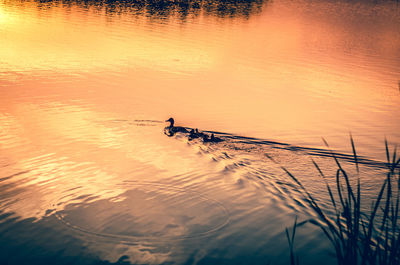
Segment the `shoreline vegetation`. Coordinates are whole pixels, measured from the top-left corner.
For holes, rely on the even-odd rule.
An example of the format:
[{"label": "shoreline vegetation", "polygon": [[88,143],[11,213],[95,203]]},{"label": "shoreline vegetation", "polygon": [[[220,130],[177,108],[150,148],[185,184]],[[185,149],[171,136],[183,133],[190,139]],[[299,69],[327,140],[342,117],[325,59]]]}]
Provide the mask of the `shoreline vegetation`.
[{"label": "shoreline vegetation", "polygon": [[[291,231],[287,228],[286,233],[289,246],[291,264],[300,264],[301,259],[295,254],[295,240],[296,228],[310,222],[320,228],[333,246],[337,264],[342,265],[350,264],[355,265],[396,265],[400,264],[400,224],[399,220],[400,194],[400,159],[397,155],[395,147],[391,155],[388,144],[385,139],[386,157],[386,176],[371,206],[371,210],[367,212],[361,211],[361,192],[359,163],[353,139],[350,135],[356,173],[356,185],[351,184],[354,180],[342,166],[339,160],[332,151],[331,154],[337,165],[335,185],[329,185],[326,177],[317,163],[313,159],[312,161],[323,181],[325,182],[331,205],[334,211],[333,215],[324,210],[316,198],[312,196],[299,180],[283,166],[280,166],[294,182],[306,201],[310,205],[313,212],[317,215],[317,219],[311,219],[298,223],[297,216]],[[324,139],[325,146],[330,147]],[[272,161],[276,162],[270,157]]]}]

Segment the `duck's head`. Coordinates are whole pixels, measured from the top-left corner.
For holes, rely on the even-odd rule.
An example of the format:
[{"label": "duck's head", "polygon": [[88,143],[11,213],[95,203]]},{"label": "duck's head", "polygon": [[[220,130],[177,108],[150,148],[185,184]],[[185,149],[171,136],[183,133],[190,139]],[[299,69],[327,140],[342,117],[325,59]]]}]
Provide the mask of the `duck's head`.
[{"label": "duck's head", "polygon": [[170,122],[170,127],[173,127],[174,123],[174,119],[172,117],[167,120],[166,121],[166,122]]}]

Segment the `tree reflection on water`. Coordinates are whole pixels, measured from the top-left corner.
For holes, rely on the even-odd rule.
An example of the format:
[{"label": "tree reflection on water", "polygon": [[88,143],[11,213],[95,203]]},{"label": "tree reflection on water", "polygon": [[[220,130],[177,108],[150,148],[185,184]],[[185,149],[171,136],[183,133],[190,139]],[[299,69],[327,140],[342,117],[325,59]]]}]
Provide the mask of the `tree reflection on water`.
[{"label": "tree reflection on water", "polygon": [[[184,22],[188,16],[194,17],[202,14],[208,16],[214,16],[222,18],[240,18],[247,19],[252,15],[261,13],[266,0],[99,0],[34,0],[34,1],[40,9],[48,9],[57,6],[69,7],[78,6],[85,9],[104,10],[109,15],[115,15],[128,13],[134,15],[144,15],[150,18],[157,19],[168,19],[169,17],[176,16]],[[20,2],[31,2],[29,1],[21,0]]]}]

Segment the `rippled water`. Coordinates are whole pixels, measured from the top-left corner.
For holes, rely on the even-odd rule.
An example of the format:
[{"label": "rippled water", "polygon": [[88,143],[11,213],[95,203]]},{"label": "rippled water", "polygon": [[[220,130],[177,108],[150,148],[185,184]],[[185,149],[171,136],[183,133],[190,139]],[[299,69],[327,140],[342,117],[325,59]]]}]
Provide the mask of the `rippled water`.
[{"label": "rippled water", "polygon": [[[358,152],[363,157],[362,180],[366,201],[374,198],[383,173],[384,138],[394,145],[400,141],[400,8],[395,1],[233,1],[14,1],[0,0],[0,260],[7,264],[268,264],[288,264],[289,256],[284,228],[292,226],[296,214],[302,221],[314,215],[280,166],[288,167],[328,209],[324,186],[311,162],[313,157],[330,178],[334,176],[335,166],[320,138],[326,139],[349,170],[354,170],[350,153],[349,131],[354,137]],[[302,264],[336,263],[329,253],[332,249],[320,231],[310,224],[298,230],[296,248]],[[212,131],[225,141],[217,144],[188,139],[180,133],[171,138],[163,134],[164,120],[171,116],[181,125]]]}]

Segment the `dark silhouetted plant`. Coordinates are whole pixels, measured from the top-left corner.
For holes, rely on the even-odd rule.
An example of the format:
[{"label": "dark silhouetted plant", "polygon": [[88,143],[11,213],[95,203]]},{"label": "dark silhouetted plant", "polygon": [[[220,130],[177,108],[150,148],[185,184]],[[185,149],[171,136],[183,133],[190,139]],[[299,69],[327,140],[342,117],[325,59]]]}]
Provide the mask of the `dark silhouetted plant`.
[{"label": "dark silhouetted plant", "polygon": [[296,217],[293,228],[292,227],[292,232],[291,236],[290,233],[288,229],[287,228],[285,229],[287,238],[288,240],[290,251],[290,264],[293,265],[297,265],[299,264],[299,260],[298,256],[295,255],[294,250],[294,244],[295,234],[297,226],[297,217]]},{"label": "dark silhouetted plant", "polygon": [[[387,162],[387,172],[376,199],[372,204],[371,210],[367,213],[361,211],[361,193],[359,173],[359,158],[355,149],[353,138],[350,137],[357,173],[357,183],[355,188],[350,182],[350,177],[332,151],[331,154],[337,165],[336,176],[336,188],[334,193],[317,163],[313,160],[314,165],[324,181],[334,210],[334,214],[328,214],[297,178],[285,168],[281,167],[297,185],[314,212],[317,214],[318,218],[307,221],[319,227],[333,245],[335,251],[338,264],[383,265],[400,265],[400,231],[399,227],[400,181],[400,160],[397,156],[395,147],[392,155],[390,154],[388,144],[385,139]],[[297,223],[296,219],[293,229],[291,238],[287,229],[286,230],[291,254],[291,265],[299,261],[295,259],[293,249],[294,239]],[[327,147],[330,146],[324,141]]]}]

